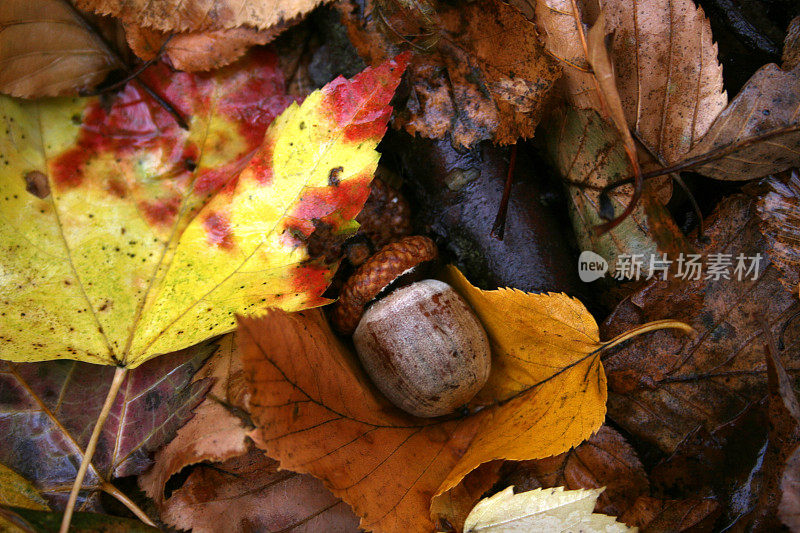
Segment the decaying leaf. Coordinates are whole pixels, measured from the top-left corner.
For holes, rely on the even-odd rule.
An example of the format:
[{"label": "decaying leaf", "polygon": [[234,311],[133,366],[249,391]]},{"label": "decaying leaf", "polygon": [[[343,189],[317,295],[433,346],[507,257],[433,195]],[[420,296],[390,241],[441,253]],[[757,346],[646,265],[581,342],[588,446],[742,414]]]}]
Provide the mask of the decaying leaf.
[{"label": "decaying leaf", "polygon": [[787,29],[782,58],[782,69],[788,71],[800,66],[800,15],[791,21]]},{"label": "decaying leaf", "polygon": [[756,72],[726,109],[719,114],[706,134],[686,156],[691,157],[701,155],[714,149],[729,146],[763,134],[786,130],[781,134],[759,142],[744,144],[726,156],[697,167],[696,171],[716,179],[733,180],[747,180],[761,177],[800,165],[800,66],[786,72],[774,64],[768,64]]},{"label": "decaying leaf", "polygon": [[781,498],[778,509],[778,513],[781,520],[792,532],[800,531],[800,446],[798,446],[789,458],[786,464],[784,473],[782,477],[780,486]]},{"label": "decaying leaf", "polygon": [[165,486],[168,480],[187,466],[204,461],[219,462],[245,454],[248,449],[246,434],[248,430],[243,414],[237,415],[236,409],[244,408],[247,399],[239,352],[235,345],[234,334],[228,334],[219,341],[219,348],[195,377],[195,381],[211,379],[213,384],[202,403],[194,411],[194,415],[190,421],[180,428],[174,438],[154,455],[152,468],[138,478],[139,484],[159,507],[163,504]]},{"label": "decaying leaf", "polygon": [[644,531],[697,532],[711,531],[720,512],[720,505],[712,499],[704,499],[664,500],[648,496],[640,496],[626,513],[620,517],[621,521],[631,526],[640,528]]},{"label": "decaying leaf", "polygon": [[[4,436],[0,446],[0,462],[13,468],[32,482],[54,507],[61,507],[65,502],[104,399],[97,391],[106,390],[114,372],[114,368],[97,366],[71,361],[57,361],[42,363],[15,363],[0,361],[0,433]],[[192,416],[192,411],[212,384],[208,381],[190,382],[213,349],[210,345],[192,348],[151,361],[128,375],[115,402],[110,416],[102,431],[97,449],[84,482],[81,498],[82,508],[93,508],[98,491],[113,478],[139,474],[151,464],[150,453],[170,440],[181,425]]]},{"label": "decaying leaf", "polygon": [[604,491],[599,495],[595,509],[599,513],[618,516],[623,514],[639,496],[648,493],[649,485],[647,475],[635,451],[622,435],[607,425],[603,425],[597,432],[579,446],[559,455],[542,459],[515,463],[506,463],[503,469],[502,481],[507,484],[514,485],[517,491],[525,491],[537,488],[549,488],[561,486],[567,489],[596,489],[605,487]]},{"label": "decaying leaf", "polygon": [[[600,345],[595,322],[580,302],[562,294],[536,295],[513,290],[479,291],[455,271],[453,282],[470,303],[486,327],[493,346],[493,366],[489,382],[479,398],[487,407],[466,418],[416,419],[392,407],[368,381],[353,353],[339,342],[320,313],[286,313],[275,311],[260,319],[241,319],[239,334],[246,376],[251,389],[250,411],[257,426],[251,437],[285,468],[310,473],[324,480],[333,493],[350,503],[362,520],[361,527],[386,531],[432,528],[428,515],[432,496],[449,500],[445,503],[434,501],[433,507],[457,515],[464,502],[454,502],[459,497],[471,497],[472,506],[481,492],[474,487],[459,490],[460,481],[476,469],[497,459],[524,460],[558,454],[580,443],[601,425],[605,414],[605,377],[597,356]],[[476,480],[486,491],[494,477],[483,472]]]},{"label": "decaying leaf", "polygon": [[[0,529],[5,533],[54,533],[59,530],[60,523],[62,519],[62,513],[58,512],[42,511],[16,507],[10,508],[0,508]],[[159,533],[159,529],[147,525],[138,520],[94,513],[84,512],[74,513],[69,532],[78,533]]]},{"label": "decaying leaf", "polygon": [[[672,256],[691,251],[691,247],[675,224],[665,207],[659,202],[650,184],[645,184],[645,192],[631,215],[614,228],[602,234],[598,234],[596,227],[606,221],[602,218],[601,191],[603,187],[632,176],[631,163],[625,152],[622,139],[613,127],[592,110],[570,109],[553,114],[553,120],[547,124],[546,144],[551,160],[567,184],[570,200],[570,214],[581,249],[594,251],[608,261],[609,271],[613,273],[620,255],[640,254],[642,258],[642,272],[648,273],[651,254],[667,253]],[[608,196],[615,215],[619,215],[631,199],[632,186],[622,186],[611,190]]]},{"label": "decaying leaf", "polygon": [[632,3],[627,0],[614,0],[602,3],[609,30],[614,33],[611,47],[618,89],[627,120],[632,132],[663,162],[673,163],[681,160],[690,149],[708,130],[712,122],[728,103],[722,84],[722,67],[717,58],[717,47],[712,38],[710,24],[703,11],[693,0],[642,0]]},{"label": "decaying leaf", "polygon": [[74,94],[93,87],[100,82],[113,70],[121,67],[108,48],[67,0],[42,0],[34,2],[23,0],[4,0],[0,7],[0,92],[19,97],[35,97]]},{"label": "decaying leaf", "polygon": [[[629,128],[650,150],[653,155],[668,163],[679,160],[706,131],[715,117],[726,106],[727,98],[722,89],[722,70],[717,58],[717,49],[712,41],[709,23],[702,10],[691,0],[664,1],[660,0],[643,0],[633,4],[625,0],[603,1],[606,30],[613,35],[610,52],[617,89]],[[593,109],[606,118],[612,111],[599,93],[601,86],[594,80],[577,23],[584,23],[595,14],[590,2],[574,2],[570,0],[536,0],[536,18],[549,52],[559,59],[564,71],[564,82],[568,101],[580,109]],[[582,9],[576,16],[575,5]]]},{"label": "decaying leaf", "polygon": [[125,27],[127,41],[133,52],[142,60],[151,60],[161,52],[161,57],[167,60],[176,69],[189,72],[208,71],[228,65],[243,56],[251,46],[271,42],[288,24],[280,24],[263,31],[245,27],[189,33],[172,34],[152,29],[129,25]]},{"label": "decaying leaf", "polygon": [[223,463],[197,466],[178,490],[167,500],[161,516],[166,523],[182,529],[189,529],[195,533],[211,533],[221,531],[272,531],[357,533],[358,519],[346,504],[332,495],[320,481],[310,476],[278,469],[278,462],[268,458],[260,451],[255,450],[239,457],[229,459]]},{"label": "decaying leaf", "polygon": [[517,9],[497,0],[480,0],[457,6],[438,3],[434,12],[419,12],[399,3],[376,1],[364,4],[351,0],[337,4],[351,39],[362,57],[370,64],[378,64],[394,51],[408,47],[409,39],[405,35],[426,37],[422,44],[411,43],[413,48],[426,48],[416,55],[409,68],[409,94],[404,106],[399,107],[394,124],[410,133],[432,138],[442,137],[448,133],[456,146],[468,146],[489,138],[499,144],[513,144],[519,138],[531,138],[546,103],[546,96],[561,72],[539,43],[535,25],[526,19]]},{"label": "decaying leaf", "polygon": [[[30,509],[45,510],[49,509],[48,505],[34,485],[28,480],[3,464],[0,464],[0,505],[4,506],[21,507]],[[0,517],[0,525],[2,525],[2,517]]]},{"label": "decaying leaf", "polygon": [[[266,126],[287,101],[274,56],[266,52],[209,76],[169,73],[162,64],[147,77],[190,121],[190,131],[182,131],[162,108],[130,84],[107,113],[97,99],[23,103],[7,98],[0,103],[5,132],[0,138],[1,167],[0,196],[4,216],[0,226],[3,304],[1,358],[19,361],[67,358],[132,368],[157,355],[192,345],[235,328],[234,313],[256,314],[271,306],[294,310],[327,302],[320,296],[329,283],[336,260],[310,258],[304,243],[320,221],[344,236],[356,230],[354,219],[366,199],[378,156],[375,147],[384,133],[391,109],[388,105],[408,57],[363,72],[351,81],[340,78],[286,110],[263,137]],[[45,174],[49,193],[44,197],[27,191],[31,175]],[[332,169],[340,169],[335,185],[329,178]]]},{"label": "decaying leaf", "polygon": [[[702,426],[710,431],[730,420],[752,402],[766,394],[766,374],[763,343],[760,339],[761,328],[754,316],[765,316],[776,339],[783,331],[787,371],[796,379],[799,365],[797,345],[800,340],[800,322],[788,320],[797,309],[797,296],[784,291],[778,279],[779,273],[766,253],[764,240],[759,231],[753,203],[749,196],[739,195],[725,200],[706,224],[708,243],[695,242],[704,268],[697,279],[683,279],[676,275],[665,281],[655,279],[621,303],[606,323],[610,334],[656,318],[669,317],[689,323],[699,332],[695,338],[678,337],[668,332],[658,332],[645,343],[634,341],[626,347],[608,355],[604,362],[610,376],[609,416],[628,431],[670,452],[695,428]],[[727,279],[709,274],[707,265],[716,260],[730,262]],[[736,273],[740,254],[742,268]]]},{"label": "decaying leaf", "polygon": [[75,0],[76,5],[82,9],[95,12],[102,15],[111,15],[121,20],[126,24],[174,33],[229,29],[245,26],[261,29],[266,29],[307,13],[324,0],[270,0],[266,1],[250,0],[163,0],[156,2],[148,0]]},{"label": "decaying leaf", "polygon": [[760,197],[756,206],[758,215],[761,220],[761,230],[767,242],[767,251],[772,261],[781,272],[781,281],[785,288],[793,293],[797,293],[800,286],[800,173],[796,170],[792,170],[787,175],[780,177],[771,177],[766,180],[768,191]]},{"label": "decaying leaf", "polygon": [[593,513],[596,500],[603,489],[592,489],[564,490],[563,486],[550,489],[536,489],[514,495],[513,487],[508,487],[502,491],[479,502],[467,518],[464,529],[465,533],[503,533],[539,531],[565,532],[576,531],[591,533],[608,533],[634,531],[623,524],[616,521],[615,517],[602,514]]}]

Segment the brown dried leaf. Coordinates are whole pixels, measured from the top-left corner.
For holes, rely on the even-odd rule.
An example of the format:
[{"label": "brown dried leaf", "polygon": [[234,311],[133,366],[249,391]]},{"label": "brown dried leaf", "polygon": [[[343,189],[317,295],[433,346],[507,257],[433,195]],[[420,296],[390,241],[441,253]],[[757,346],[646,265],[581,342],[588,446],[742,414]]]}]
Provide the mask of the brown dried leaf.
[{"label": "brown dried leaf", "polygon": [[4,0],[0,4],[0,70],[0,92],[26,98],[75,94],[93,87],[104,79],[107,74],[120,66],[100,39],[66,0],[42,0],[34,2],[23,0]]},{"label": "brown dried leaf", "polygon": [[800,446],[798,446],[791,455],[786,463],[786,467],[780,484],[781,500],[778,509],[778,514],[782,522],[794,533],[800,532]]},{"label": "brown dried leaf", "polygon": [[204,461],[218,462],[244,454],[248,451],[247,427],[244,421],[233,412],[236,408],[244,408],[247,400],[240,353],[236,346],[234,334],[228,334],[220,340],[220,346],[215,354],[196,375],[195,381],[212,378],[214,383],[204,401],[196,408],[194,417],[180,429],[174,439],[155,454],[153,467],[138,478],[139,486],[152,498],[161,510],[164,503],[164,488],[169,478],[190,465]]},{"label": "brown dried leaf", "polygon": [[[733,274],[732,279],[683,280],[674,275],[666,281],[654,280],[622,302],[606,322],[607,333],[626,330],[637,324],[666,317],[687,322],[699,332],[694,339],[659,331],[645,341],[634,340],[626,347],[608,355],[605,361],[610,375],[609,416],[624,428],[643,439],[653,442],[667,452],[672,451],[682,439],[699,425],[711,430],[730,420],[751,402],[760,399],[766,392],[766,373],[760,336],[761,328],[751,315],[759,313],[765,316],[775,336],[779,335],[787,320],[797,309],[797,297],[781,289],[778,271],[765,254],[765,242],[759,231],[752,199],[739,194],[724,201],[706,224],[708,243],[695,242],[706,266],[712,253],[732,254],[731,272],[735,267],[739,253],[749,258],[761,253],[757,281],[750,274],[740,281]],[[796,377],[800,367],[800,322],[792,321],[783,333],[789,372]],[[705,268],[701,277],[708,275]]]},{"label": "brown dried leaf", "polygon": [[695,533],[712,531],[720,510],[719,504],[711,499],[664,500],[647,496],[640,496],[633,505],[619,520],[631,526],[638,527],[645,532],[667,531],[677,533],[688,531]]},{"label": "brown dried leaf", "polygon": [[762,223],[760,228],[767,242],[767,251],[775,264],[782,274],[781,281],[785,288],[793,293],[797,293],[800,282],[800,173],[796,170],[792,170],[787,175],[780,177],[771,177],[766,180],[767,191],[757,202],[757,213]]},{"label": "brown dried leaf", "polygon": [[782,69],[787,71],[796,68],[800,63],[800,16],[793,19],[789,25],[785,39],[782,60]]},{"label": "brown dried leaf", "polygon": [[613,32],[612,55],[616,73],[616,81],[629,126],[639,140],[663,162],[673,163],[681,160],[691,148],[708,130],[712,122],[728,103],[722,84],[722,67],[717,58],[717,46],[712,40],[710,24],[703,11],[693,0],[641,0],[632,3],[628,0],[614,0],[603,3],[609,29]]},{"label": "brown dried leaf", "polygon": [[180,489],[176,490],[167,501],[162,517],[167,524],[183,529],[190,529],[195,533],[212,533],[226,531],[285,531],[313,533],[323,531],[342,533],[358,532],[358,519],[346,504],[332,495],[320,481],[310,476],[278,469],[278,463],[255,450],[242,456],[229,459],[223,463],[197,466]]},{"label": "brown dried leaf", "polygon": [[151,0],[75,0],[75,4],[82,9],[104,15],[111,15],[121,20],[124,24],[177,33],[230,29],[244,26],[259,29],[266,29],[308,13],[324,0],[162,0],[155,2]]},{"label": "brown dried leaf", "polygon": [[415,419],[399,411],[378,393],[360,368],[354,355],[335,338],[322,314],[317,311],[290,314],[274,311],[261,320],[242,319],[239,334],[246,376],[251,389],[250,411],[258,428],[250,435],[257,445],[279,460],[283,468],[299,470],[324,478],[329,489],[353,506],[364,528],[391,531],[423,530],[433,528],[427,513],[431,498],[464,452],[476,430],[480,417],[445,422]]},{"label": "brown dried leaf", "polygon": [[[615,72],[593,60],[601,49],[599,40],[587,39],[588,57],[582,45],[581,32],[586,21],[591,19],[596,8],[590,1],[556,0],[536,0],[536,19],[549,52],[559,59],[564,70],[564,83],[568,101],[580,109],[593,109],[605,116],[617,117],[617,109],[613,92],[608,84],[604,87],[593,78],[592,69],[601,77],[613,78],[629,128],[654,156],[669,163],[680,160],[694,142],[702,136],[728,101],[722,89],[722,70],[717,58],[717,50],[711,39],[709,22],[692,0],[644,0],[634,3],[624,0],[603,1],[606,31],[614,34],[610,53]],[[574,13],[573,5],[579,5],[578,16]]]},{"label": "brown dried leaf", "polygon": [[[757,71],[725,110],[719,114],[707,133],[687,154],[687,158],[701,155],[712,150],[742,142],[735,151],[721,158],[697,167],[696,171],[713,178],[725,180],[747,180],[761,177],[800,165],[800,89],[800,66],[790,71],[784,71],[774,64],[768,64]],[[782,133],[769,139],[753,143],[743,142],[750,138],[773,131]]]},{"label": "brown dried leaf", "polygon": [[[245,27],[190,33],[173,34],[161,54],[175,69],[192,72],[212,70],[230,64],[244,55],[251,46],[265,44],[271,41],[286,28],[289,24],[278,24],[266,30],[258,30]],[[128,24],[125,28],[127,41],[133,52],[141,59],[148,60],[155,58],[170,35],[169,33]]]},{"label": "brown dried leaf", "polygon": [[648,493],[649,485],[647,476],[635,451],[619,433],[605,424],[597,433],[576,448],[556,456],[544,459],[510,463],[504,466],[505,474],[502,479],[502,485],[514,485],[517,492],[525,491],[540,487],[547,488],[562,486],[568,489],[590,489],[606,487],[598,499],[594,512],[618,516],[623,514],[632,504],[637,497]]},{"label": "brown dried leaf", "polygon": [[526,19],[517,9],[497,0],[480,0],[460,5],[437,4],[438,11],[420,22],[421,16],[390,2],[368,2],[363,10],[355,0],[338,3],[350,37],[359,53],[370,64],[378,63],[407,45],[408,39],[398,36],[427,34],[432,42],[425,44],[431,49],[417,54],[408,68],[409,94],[404,106],[398,106],[395,124],[410,133],[437,139],[449,133],[455,145],[469,146],[480,140],[490,139],[499,144],[512,144],[519,138],[532,138],[553,82],[560,76],[560,70],[539,43],[535,25]]}]

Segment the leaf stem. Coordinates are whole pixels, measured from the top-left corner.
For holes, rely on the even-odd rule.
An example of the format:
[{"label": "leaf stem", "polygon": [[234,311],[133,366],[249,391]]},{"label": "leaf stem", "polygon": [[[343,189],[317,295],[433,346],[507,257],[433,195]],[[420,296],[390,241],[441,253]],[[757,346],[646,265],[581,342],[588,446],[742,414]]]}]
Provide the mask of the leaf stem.
[{"label": "leaf stem", "polygon": [[84,454],[65,509],[59,532],[64,533],[68,532],[69,527],[79,493],[82,487],[85,476],[94,454],[103,427],[109,415],[111,409],[128,371],[126,367],[117,367],[114,374],[109,390],[102,408],[94,427],[93,431]]},{"label": "leaf stem", "polygon": [[157,527],[156,525],[144,511],[124,493],[114,485],[106,481],[102,481],[101,486],[102,490],[115,498],[124,505],[142,522],[152,527]]},{"label": "leaf stem", "polygon": [[642,334],[663,329],[678,329],[683,331],[688,334],[692,335],[696,335],[696,330],[689,325],[682,322],[670,319],[665,319],[646,323],[625,332],[610,340],[603,343],[598,352],[605,351]]}]

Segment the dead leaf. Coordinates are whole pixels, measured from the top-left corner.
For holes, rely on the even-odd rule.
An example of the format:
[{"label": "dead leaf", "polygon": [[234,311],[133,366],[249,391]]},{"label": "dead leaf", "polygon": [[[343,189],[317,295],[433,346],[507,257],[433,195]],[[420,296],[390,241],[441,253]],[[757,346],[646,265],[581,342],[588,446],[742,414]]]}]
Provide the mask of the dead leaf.
[{"label": "dead leaf", "polygon": [[[538,295],[511,290],[479,291],[455,271],[453,284],[470,303],[487,329],[493,348],[493,366],[489,381],[479,397],[488,407],[466,418],[423,420],[413,418],[391,406],[368,382],[354,355],[336,339],[321,314],[272,312],[262,320],[242,319],[240,330],[245,372],[252,391],[250,410],[258,428],[251,434],[257,444],[281,462],[282,467],[312,474],[323,479],[334,494],[347,501],[362,518],[362,527],[384,531],[431,528],[427,517],[433,495],[446,500],[432,502],[434,509],[447,509],[451,519],[465,503],[458,498],[475,497],[479,490],[458,488],[463,478],[482,465],[498,459],[524,460],[558,454],[580,443],[602,424],[605,413],[605,376],[596,354],[601,345],[594,320],[581,303],[562,294]],[[480,476],[481,487],[490,476]]]},{"label": "dead leaf", "polygon": [[780,489],[781,497],[780,503],[778,509],[778,514],[782,522],[794,533],[800,531],[800,445],[794,451],[787,461],[784,473],[781,479]]},{"label": "dead leaf", "polygon": [[[114,371],[112,367],[92,365],[73,361],[58,361],[42,363],[15,363],[0,361],[0,432],[4,437],[0,444],[0,461],[32,481],[54,508],[62,507],[68,495],[96,419],[105,398],[97,390],[107,390]],[[82,508],[93,508],[98,491],[114,478],[139,474],[151,464],[150,453],[170,440],[178,429],[192,416],[192,410],[201,400],[211,385],[208,381],[190,382],[214,347],[206,345],[165,356],[141,366],[127,376],[102,432],[79,499]]]},{"label": "dead leaf", "polygon": [[280,467],[320,477],[333,493],[350,504],[361,519],[361,527],[385,532],[433,529],[429,508],[431,498],[463,452],[475,432],[479,417],[462,420],[431,421],[415,419],[401,412],[376,392],[359,366],[355,355],[343,346],[333,334],[321,313],[315,311],[290,314],[272,310],[264,319],[242,319],[239,330],[239,339],[244,359],[245,375],[251,390],[250,411],[257,427],[251,435],[258,446],[280,462]]},{"label": "dead leaf", "polygon": [[338,4],[351,40],[362,57],[370,64],[377,64],[394,51],[407,47],[408,41],[403,35],[429,34],[423,46],[428,48],[415,56],[408,69],[409,94],[404,106],[398,107],[394,125],[411,133],[437,139],[448,133],[456,146],[469,146],[488,138],[499,144],[513,144],[519,138],[531,138],[546,103],[546,97],[560,71],[538,42],[536,27],[515,8],[495,0],[481,0],[458,6],[437,4],[435,13],[422,14],[390,2],[369,2],[363,7],[352,0]]},{"label": "dead leaf", "polygon": [[504,484],[514,485],[517,491],[525,491],[540,487],[547,488],[561,486],[567,489],[591,489],[606,488],[598,497],[595,511],[604,514],[618,516],[623,514],[639,496],[649,494],[649,484],[647,475],[635,451],[619,432],[604,424],[597,432],[579,446],[559,455],[542,459],[515,463],[506,463],[502,480]]},{"label": "dead leaf", "polygon": [[624,0],[615,0],[602,3],[613,38],[611,47],[617,86],[628,123],[632,132],[661,162],[672,163],[680,161],[708,130],[714,120],[727,104],[727,96],[723,89],[722,67],[717,58],[717,47],[712,38],[710,23],[703,11],[693,0],[641,0],[634,3]]},{"label": "dead leaf", "polygon": [[[0,464],[0,505],[4,506],[21,507],[30,509],[47,510],[49,509],[48,505],[34,485],[28,480],[3,464]],[[0,525],[2,525],[2,517],[0,517]]]},{"label": "dead leaf", "polygon": [[358,519],[346,504],[332,495],[320,481],[310,476],[278,469],[278,463],[255,450],[242,456],[229,459],[222,463],[196,466],[185,482],[167,501],[162,517],[169,525],[199,533],[210,533],[232,531],[286,531],[311,533],[325,531],[341,533],[358,532]]},{"label": "dead leaf", "polygon": [[678,533],[686,531],[697,532],[711,532],[720,511],[720,505],[712,499],[704,499],[664,500],[648,496],[640,496],[626,513],[619,520],[633,527],[638,527],[645,531],[668,531]]},{"label": "dead leaf", "polygon": [[[633,172],[621,138],[613,126],[603,120],[594,110],[567,109],[554,112],[546,126],[545,142],[551,160],[567,185],[570,200],[569,211],[580,249],[594,251],[606,260],[613,275],[620,256],[638,254],[642,259],[642,273],[648,275],[651,255],[660,256],[660,252],[675,256],[682,252],[690,252],[692,248],[656,196],[656,190],[647,182],[641,199],[630,216],[607,232],[599,235],[596,228],[607,220],[602,217],[601,191],[607,185],[631,177]],[[608,196],[615,215],[619,215],[630,200],[633,190],[632,186],[622,186],[611,190]]]},{"label": "dead leaf", "polygon": [[767,242],[767,252],[773,262],[782,274],[780,279],[785,288],[793,293],[797,293],[800,286],[800,199],[800,173],[796,170],[791,170],[785,176],[770,177],[766,179],[767,192],[760,197],[756,206],[758,215],[762,222],[760,228]]},{"label": "dead leaf", "polygon": [[270,0],[266,1],[250,0],[163,0],[156,2],[148,0],[75,0],[76,5],[82,9],[116,17],[126,24],[172,33],[176,33],[231,29],[246,26],[262,30],[308,13],[324,0]]},{"label": "dead leaf", "polygon": [[792,70],[800,65],[800,15],[791,21],[787,29],[782,58],[782,69],[786,71]]},{"label": "dead leaf", "polygon": [[479,502],[467,518],[464,529],[465,533],[479,532],[496,533],[521,533],[533,531],[579,531],[589,533],[621,533],[634,530],[616,521],[615,517],[592,512],[597,498],[603,489],[584,490],[564,490],[563,486],[550,489],[535,489],[531,491],[514,494],[512,486],[504,490]]},{"label": "dead leaf", "polygon": [[42,0],[34,2],[23,0],[4,0],[0,6],[0,62],[4,66],[0,70],[0,92],[24,98],[73,94],[92,88],[100,82],[112,71],[122,66],[78,12],[65,0]]},{"label": "dead leaf", "polygon": [[[779,273],[765,253],[765,242],[759,231],[753,202],[749,197],[738,195],[724,200],[706,224],[708,243],[695,242],[703,263],[708,265],[710,254],[731,254],[730,279],[705,278],[709,272],[704,268],[698,279],[684,280],[674,275],[667,281],[653,280],[622,302],[606,322],[606,331],[611,334],[627,329],[636,324],[667,316],[690,324],[699,332],[695,338],[679,337],[669,332],[659,332],[645,342],[635,340],[626,347],[609,354],[604,361],[612,388],[609,395],[609,416],[629,432],[670,452],[696,427],[702,426],[709,430],[722,425],[766,393],[766,372],[759,326],[752,317],[755,312],[765,316],[776,339],[797,307],[797,297],[783,290],[778,280]],[[788,372],[794,376],[800,369],[797,346],[800,341],[800,322],[790,322],[783,334],[786,350]],[[749,258],[761,253],[755,281],[751,272],[738,280],[735,271],[739,254]],[[617,374],[625,374],[628,384],[618,390],[614,388]],[[746,270],[753,261],[742,261]]]},{"label": "dead leaf", "polygon": [[[687,154],[687,158],[698,156],[715,149],[736,145],[737,149],[728,155],[697,167],[696,171],[713,178],[727,180],[748,180],[779,172],[800,165],[800,125],[797,120],[800,113],[800,66],[790,71],[784,71],[774,64],[768,64],[757,71],[748,81],[728,107],[718,115],[706,134]],[[751,143],[745,141],[756,136],[780,131],[786,131],[767,140]]]},{"label": "dead leaf", "polygon": [[227,65],[239,59],[253,46],[267,44],[276,38],[290,24],[279,24],[267,30],[260,30],[244,27],[201,32],[172,34],[151,29],[130,25],[125,27],[127,41],[133,52],[144,61],[154,59],[163,48],[162,56],[176,69],[189,72],[213,70]]},{"label": "dead leaf", "polygon": [[[16,507],[10,508],[0,507],[0,527],[4,533],[54,533],[58,531],[62,518],[62,513],[56,512],[34,510]],[[159,533],[159,529],[146,525],[139,520],[86,512],[76,512],[70,525],[70,532],[75,533]]]},{"label": "dead leaf", "polygon": [[193,418],[181,428],[170,442],[155,454],[152,468],[138,478],[139,485],[155,502],[160,509],[164,502],[164,489],[168,480],[187,466],[204,461],[219,462],[247,453],[247,424],[242,418],[245,414],[236,415],[235,410],[244,408],[247,401],[240,354],[235,345],[234,333],[221,338],[217,351],[196,374],[195,380],[213,380],[213,384],[202,403],[195,409]]}]

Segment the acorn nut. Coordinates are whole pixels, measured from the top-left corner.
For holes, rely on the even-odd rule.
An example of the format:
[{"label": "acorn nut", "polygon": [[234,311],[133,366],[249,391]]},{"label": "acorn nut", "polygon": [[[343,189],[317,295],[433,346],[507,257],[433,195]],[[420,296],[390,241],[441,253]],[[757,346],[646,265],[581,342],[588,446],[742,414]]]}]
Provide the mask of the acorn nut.
[{"label": "acorn nut", "polygon": [[[490,346],[484,329],[468,304],[452,287],[438,280],[428,279],[395,289],[363,310],[367,302],[361,303],[353,336],[355,347],[365,369],[381,392],[394,404],[409,413],[421,417],[434,417],[449,414],[465,404],[481,389],[488,379],[491,361]],[[370,300],[402,273],[422,261],[435,258],[435,247],[429,239],[419,236],[406,238],[385,247],[362,266],[347,283],[339,303],[333,314],[334,323],[340,331],[347,329],[346,325],[353,322],[353,315],[346,312],[360,306],[352,303],[368,295]]]}]

